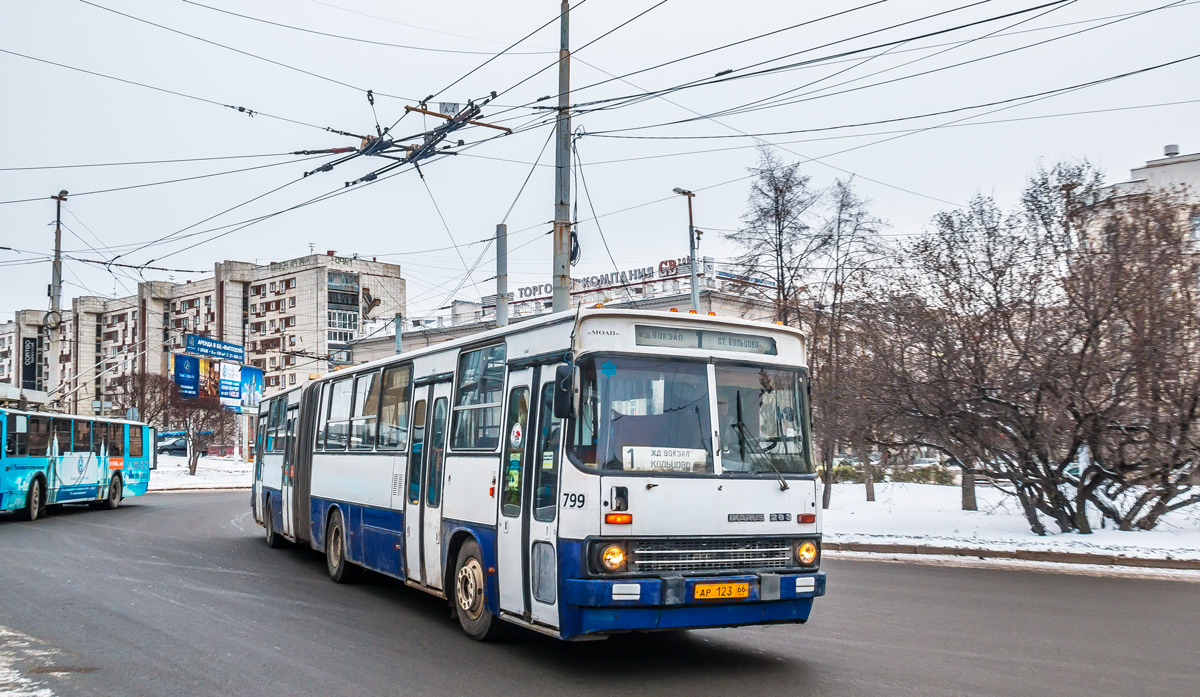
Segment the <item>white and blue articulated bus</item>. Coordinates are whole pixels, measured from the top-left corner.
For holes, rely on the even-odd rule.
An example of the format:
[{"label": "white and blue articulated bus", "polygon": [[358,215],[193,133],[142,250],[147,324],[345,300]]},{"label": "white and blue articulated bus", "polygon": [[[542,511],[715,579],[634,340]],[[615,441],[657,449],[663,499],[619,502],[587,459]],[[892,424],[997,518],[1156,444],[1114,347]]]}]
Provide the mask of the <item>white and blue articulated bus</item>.
[{"label": "white and blue articulated bus", "polygon": [[27,520],[36,520],[51,504],[88,503],[117,509],[123,498],[145,494],[150,470],[155,466],[154,429],[139,422],[53,413],[21,411],[0,407],[0,426],[4,447],[0,462],[0,511],[17,511]]},{"label": "white and blue articulated bus", "polygon": [[805,345],[801,333],[782,326],[692,314],[594,309],[546,316],[326,375],[261,403],[253,509],[272,547],[286,539],[325,552],[330,577],[342,583],[366,567],[448,600],[466,633],[486,638],[504,620],[563,639],[599,638],[622,632],[806,622],[815,598],[825,592],[825,574],[820,571],[821,513],[817,503]]}]

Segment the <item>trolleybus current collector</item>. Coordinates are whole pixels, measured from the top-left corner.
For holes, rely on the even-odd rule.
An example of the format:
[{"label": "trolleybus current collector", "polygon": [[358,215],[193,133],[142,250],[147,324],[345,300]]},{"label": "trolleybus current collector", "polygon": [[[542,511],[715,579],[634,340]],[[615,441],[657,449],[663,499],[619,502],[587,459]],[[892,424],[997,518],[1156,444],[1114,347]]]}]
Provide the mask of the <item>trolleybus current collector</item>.
[{"label": "trolleybus current collector", "polygon": [[488,637],[501,619],[563,639],[599,638],[621,632],[805,622],[826,584],[820,564],[821,521],[813,457],[805,345],[800,332],[782,326],[692,314],[594,309],[554,314],[325,375],[261,403],[252,508],[272,547],[286,539],[325,552],[330,577],[342,583],[366,567],[448,600],[464,630],[476,639]]}]

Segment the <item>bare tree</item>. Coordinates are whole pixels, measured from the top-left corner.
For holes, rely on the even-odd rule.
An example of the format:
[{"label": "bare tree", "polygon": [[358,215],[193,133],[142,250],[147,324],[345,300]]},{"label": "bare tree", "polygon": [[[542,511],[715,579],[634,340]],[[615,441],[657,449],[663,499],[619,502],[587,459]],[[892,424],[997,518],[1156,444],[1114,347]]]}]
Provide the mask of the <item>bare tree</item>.
[{"label": "bare tree", "polygon": [[823,506],[827,509],[830,503],[834,452],[838,441],[850,442],[863,467],[867,501],[874,501],[874,479],[866,447],[874,435],[868,406],[853,383],[853,374],[847,372],[848,365],[862,348],[854,339],[853,322],[848,330],[846,321],[847,299],[855,297],[854,288],[860,288],[863,275],[880,250],[878,235],[884,222],[870,214],[868,201],[855,193],[851,181],[838,179],[828,193],[829,208],[821,227],[821,236],[827,243],[820,256],[830,263],[815,288],[803,298],[813,307],[810,325],[814,347],[809,356],[814,379],[814,401],[822,427],[819,455],[824,479]]},{"label": "bare tree", "polygon": [[874,312],[862,314],[870,361],[859,366],[870,400],[898,444],[934,447],[996,483],[1019,501],[1033,532],[1045,534],[1045,518],[1061,531],[1090,532],[1089,506],[1122,529],[1152,527],[1166,513],[1200,501],[1193,489],[1200,444],[1194,425],[1200,412],[1200,313],[1197,309],[1200,268],[1189,223],[1194,210],[1177,196],[1153,192],[1118,197],[1099,187],[1099,175],[1085,163],[1040,170],[1027,187],[1021,209],[1006,215],[990,199],[977,198],[968,210],[941,214],[929,234],[905,250],[911,267],[875,287]]},{"label": "bare tree", "polygon": [[799,163],[785,164],[770,149],[762,147],[758,165],[749,170],[755,175],[748,201],[749,209],[743,217],[741,229],[725,236],[743,250],[734,263],[746,277],[770,279],[771,285],[745,283],[745,293],[769,301],[774,309],[774,319],[790,326],[798,319],[796,313],[810,263],[829,243],[829,233],[813,224],[817,206],[821,199],[821,193],[812,189],[809,176],[799,173]]},{"label": "bare tree", "polygon": [[123,413],[132,407],[138,409],[139,420],[159,428],[165,426],[168,412],[172,403],[176,398],[176,386],[169,377],[142,371],[137,371],[119,377],[113,380],[112,400],[115,408]]},{"label": "bare tree", "polygon": [[215,441],[219,433],[237,430],[237,420],[235,414],[221,405],[219,399],[214,397],[199,397],[191,399],[178,399],[172,405],[171,410],[173,421],[181,427],[188,444],[187,464],[190,475],[195,475],[201,454]]}]

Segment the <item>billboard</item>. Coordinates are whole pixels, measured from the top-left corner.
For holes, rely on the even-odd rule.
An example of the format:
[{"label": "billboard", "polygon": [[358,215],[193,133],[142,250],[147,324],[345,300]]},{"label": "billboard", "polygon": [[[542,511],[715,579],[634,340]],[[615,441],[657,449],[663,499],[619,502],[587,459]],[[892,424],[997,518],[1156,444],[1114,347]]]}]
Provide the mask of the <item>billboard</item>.
[{"label": "billboard", "polygon": [[245,362],[245,354],[243,346],[216,340],[188,333],[185,337],[185,349],[186,353],[201,355],[240,364]]},{"label": "billboard", "polygon": [[37,338],[23,337],[21,351],[21,375],[20,384],[22,389],[33,390],[37,390],[37,365],[38,361]]},{"label": "billboard", "polygon": [[190,356],[172,354],[171,357],[173,365],[172,374],[177,387],[180,398],[185,399],[196,399],[199,395],[199,387],[200,359]]},{"label": "billboard", "polygon": [[232,411],[240,412],[245,408],[256,408],[263,398],[263,374],[262,369],[181,354],[170,354],[170,373],[179,390],[179,396],[184,399],[210,398],[219,400],[221,405]]}]

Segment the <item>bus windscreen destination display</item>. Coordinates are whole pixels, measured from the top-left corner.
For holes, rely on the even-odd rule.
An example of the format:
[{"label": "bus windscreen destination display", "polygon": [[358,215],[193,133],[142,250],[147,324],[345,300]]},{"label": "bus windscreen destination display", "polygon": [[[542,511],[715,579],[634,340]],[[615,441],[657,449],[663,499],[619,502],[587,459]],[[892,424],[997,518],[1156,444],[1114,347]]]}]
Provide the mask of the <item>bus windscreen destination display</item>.
[{"label": "bus windscreen destination display", "polygon": [[770,337],[712,330],[642,325],[635,325],[635,341],[638,346],[690,349],[699,349],[767,355],[777,355],[776,342]]}]

